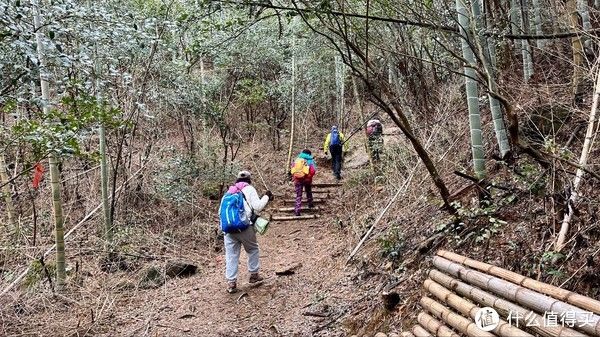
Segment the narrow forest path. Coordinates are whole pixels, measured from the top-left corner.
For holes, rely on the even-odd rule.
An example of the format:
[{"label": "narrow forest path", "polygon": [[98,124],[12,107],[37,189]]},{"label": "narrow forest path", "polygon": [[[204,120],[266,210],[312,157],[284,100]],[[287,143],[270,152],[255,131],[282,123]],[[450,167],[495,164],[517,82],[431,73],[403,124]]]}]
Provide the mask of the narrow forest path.
[{"label": "narrow forest path", "polygon": [[[247,257],[243,251],[240,261],[240,274],[238,280],[240,291],[234,294],[227,294],[224,276],[224,257],[222,253],[213,255],[211,264],[194,277],[170,280],[161,288],[144,293],[143,306],[135,303],[127,303],[127,332],[123,331],[124,335],[181,336],[343,336],[343,332],[326,329],[347,311],[348,303],[361,294],[352,290],[351,275],[343,271],[350,238],[345,238],[343,232],[332,220],[332,215],[337,207],[336,195],[343,193],[340,186],[332,195],[321,212],[321,218],[301,221],[273,222],[265,235],[258,237],[261,250],[261,272],[265,279],[260,286],[249,286],[246,265]],[[277,276],[275,272],[296,264],[302,264],[292,275]],[[266,210],[274,213],[284,204],[280,197]],[[313,312],[326,317],[311,316]],[[288,187],[285,194],[292,197]]]}]

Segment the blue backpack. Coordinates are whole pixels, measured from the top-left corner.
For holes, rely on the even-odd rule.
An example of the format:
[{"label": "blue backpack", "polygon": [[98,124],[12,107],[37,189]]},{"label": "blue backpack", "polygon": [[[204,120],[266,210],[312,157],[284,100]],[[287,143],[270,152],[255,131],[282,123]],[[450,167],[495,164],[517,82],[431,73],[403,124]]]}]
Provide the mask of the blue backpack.
[{"label": "blue backpack", "polygon": [[219,211],[221,230],[226,233],[231,233],[240,232],[248,228],[249,224],[245,220],[246,217],[244,213],[244,201],[245,199],[242,192],[236,193],[226,193],[222,199]]},{"label": "blue backpack", "polygon": [[339,132],[336,130],[335,130],[331,132],[330,143],[330,145],[340,145],[340,139]]}]

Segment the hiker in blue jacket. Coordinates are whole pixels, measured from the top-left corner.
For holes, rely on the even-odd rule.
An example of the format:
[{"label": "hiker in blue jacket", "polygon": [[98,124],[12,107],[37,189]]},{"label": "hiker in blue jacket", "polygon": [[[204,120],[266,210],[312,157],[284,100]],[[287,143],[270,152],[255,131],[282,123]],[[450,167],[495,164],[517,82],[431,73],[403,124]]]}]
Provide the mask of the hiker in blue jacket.
[{"label": "hiker in blue jacket", "polygon": [[333,173],[336,179],[339,180],[341,179],[341,169],[343,157],[343,153],[348,152],[348,145],[345,141],[343,133],[339,132],[337,126],[332,126],[331,131],[326,137],[323,147],[325,154],[329,151],[332,157],[332,167]]}]

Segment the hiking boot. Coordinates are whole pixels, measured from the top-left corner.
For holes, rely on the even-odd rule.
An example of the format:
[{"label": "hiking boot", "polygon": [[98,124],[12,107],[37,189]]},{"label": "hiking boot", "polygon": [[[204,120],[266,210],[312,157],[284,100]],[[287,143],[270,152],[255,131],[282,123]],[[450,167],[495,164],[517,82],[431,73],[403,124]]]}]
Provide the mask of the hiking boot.
[{"label": "hiking boot", "polygon": [[250,284],[254,283],[259,282],[264,280],[264,278],[257,273],[253,273],[250,275],[249,282]]},{"label": "hiking boot", "polygon": [[236,282],[234,281],[229,281],[228,284],[227,292],[231,294],[232,293],[234,293],[238,291]]}]

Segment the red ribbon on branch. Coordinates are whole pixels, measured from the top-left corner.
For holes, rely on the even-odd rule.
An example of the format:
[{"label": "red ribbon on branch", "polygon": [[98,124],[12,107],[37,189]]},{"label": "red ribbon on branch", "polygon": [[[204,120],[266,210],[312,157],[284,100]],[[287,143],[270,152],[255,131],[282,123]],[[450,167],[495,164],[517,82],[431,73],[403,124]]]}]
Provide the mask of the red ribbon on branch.
[{"label": "red ribbon on branch", "polygon": [[40,181],[42,180],[44,172],[44,168],[42,164],[38,162],[34,167],[34,174],[32,183],[33,187],[33,188],[38,189]]}]

